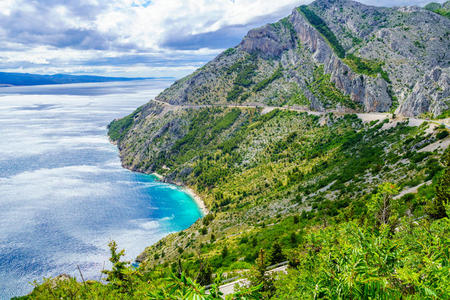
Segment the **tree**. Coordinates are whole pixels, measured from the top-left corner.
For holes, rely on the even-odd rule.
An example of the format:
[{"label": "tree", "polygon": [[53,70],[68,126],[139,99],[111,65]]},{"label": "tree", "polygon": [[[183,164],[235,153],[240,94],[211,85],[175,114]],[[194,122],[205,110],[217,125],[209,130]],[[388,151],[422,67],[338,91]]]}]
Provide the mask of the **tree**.
[{"label": "tree", "polygon": [[435,189],[435,196],[431,202],[427,204],[425,208],[427,213],[434,219],[439,219],[448,216],[446,210],[446,206],[450,206],[450,151],[448,148],[443,155],[443,163],[445,167],[444,172],[437,185]]},{"label": "tree", "polygon": [[286,258],[282,251],[282,249],[279,243],[277,242],[273,244],[272,249],[270,256],[270,263],[272,264],[276,264],[281,262],[285,260]]},{"label": "tree", "polygon": [[208,262],[201,258],[200,257],[199,263],[200,261],[200,265],[196,281],[201,285],[205,286],[211,283],[213,271],[211,266]]},{"label": "tree", "polygon": [[266,271],[268,266],[264,249],[260,249],[258,256],[256,260],[256,265],[252,269],[249,277],[251,286],[261,286],[260,291],[265,298],[270,298],[273,294],[275,290],[274,287],[274,281],[272,276]]},{"label": "tree", "polygon": [[118,251],[118,247],[116,241],[111,241],[108,245],[110,249],[111,256],[109,260],[112,264],[112,270],[102,270],[102,273],[107,275],[106,281],[110,282],[113,287],[117,288],[123,292],[133,292],[133,285],[137,283],[137,279],[141,278],[141,274],[137,271],[130,267],[130,261],[121,261],[121,257],[125,255],[125,250]]},{"label": "tree", "polygon": [[228,249],[226,245],[222,250],[221,254],[222,258],[226,258],[228,255]]},{"label": "tree", "polygon": [[290,241],[292,245],[298,244],[297,243],[297,237],[295,232],[292,232],[290,236]]},{"label": "tree", "polygon": [[377,193],[371,197],[370,201],[366,204],[368,209],[369,217],[372,217],[377,225],[387,225],[394,222],[398,216],[399,208],[399,201],[393,198],[394,195],[398,194],[398,189],[396,185],[391,183],[384,183],[380,185],[379,184]]}]

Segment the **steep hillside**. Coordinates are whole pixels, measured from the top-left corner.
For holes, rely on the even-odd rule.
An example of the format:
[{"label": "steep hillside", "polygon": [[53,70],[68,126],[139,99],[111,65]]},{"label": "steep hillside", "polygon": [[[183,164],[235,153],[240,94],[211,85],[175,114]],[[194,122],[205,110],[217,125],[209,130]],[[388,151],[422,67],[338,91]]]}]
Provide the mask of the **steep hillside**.
[{"label": "steep hillside", "polygon": [[[260,249],[270,250],[273,244],[280,244],[285,255],[296,261],[298,247],[309,247],[299,240],[306,231],[316,235],[317,225],[342,224],[355,219],[361,224],[370,220],[367,205],[382,189],[384,183],[389,181],[401,207],[391,226],[432,215],[436,190],[446,163],[441,158],[449,143],[448,130],[431,123],[391,120],[364,122],[349,113],[358,111],[373,112],[395,111],[406,116],[423,114],[438,116],[448,111],[449,89],[449,53],[449,19],[420,8],[374,8],[351,1],[333,1],[319,0],[310,5],[296,8],[289,17],[249,32],[237,47],[229,49],[191,75],[178,81],[152,101],[124,119],[111,123],[110,133],[117,137],[123,165],[128,168],[146,173],[157,172],[165,176],[165,180],[189,186],[202,196],[212,213],[186,230],[167,237],[147,249],[139,258],[142,269],[151,274],[165,274],[169,265],[173,271],[182,268],[191,276],[198,278],[198,266],[209,266],[211,273],[225,272],[230,277],[252,267]],[[333,111],[345,114],[312,114],[255,108],[259,106],[297,107],[318,111]],[[293,216],[301,220],[301,227],[289,225]],[[410,272],[426,272],[421,268],[412,268]],[[297,297],[311,297],[307,292]],[[392,277],[384,282],[395,282]],[[406,253],[416,253],[410,249]]]},{"label": "steep hillside", "polygon": [[294,9],[291,15],[277,22],[250,31],[237,47],[229,49],[193,74],[180,80],[156,98],[173,104],[186,103],[262,103],[274,105],[303,105],[315,110],[336,109],[346,111],[350,110],[365,111],[397,111],[407,117],[429,112],[437,117],[449,108],[449,80],[450,46],[449,37],[450,19],[419,7],[387,8],[372,7],[345,0],[319,0],[310,5]]},{"label": "steep hillside", "polygon": [[424,124],[419,127],[407,126],[408,122],[390,123],[386,120],[364,123],[354,115],[337,116],[330,114],[319,117],[301,113],[275,110],[263,115],[260,109],[231,109],[213,108],[167,111],[157,105],[151,114],[142,119],[138,119],[132,133],[120,141],[124,165],[145,172],[157,172],[166,176],[167,181],[180,182],[193,188],[201,195],[213,214],[204,234],[203,222],[198,222],[183,235],[174,234],[148,250],[140,259],[153,263],[154,252],[165,252],[165,258],[174,259],[179,256],[178,247],[188,252],[205,252],[211,255],[221,242],[202,249],[202,244],[209,243],[212,234],[217,239],[225,239],[229,236],[255,230],[266,222],[277,222],[289,215],[305,212],[320,212],[323,218],[339,215],[340,209],[348,206],[356,199],[362,199],[375,191],[378,185],[390,181],[405,189],[431,180],[442,168],[439,159],[442,152],[448,145],[448,137],[436,152],[426,151],[428,145],[441,145],[437,134],[448,131],[431,124]]},{"label": "steep hillside", "polygon": [[[158,172],[166,181],[188,186],[202,197],[211,212],[187,229],[170,235],[147,248],[138,258],[141,267],[134,269],[121,262],[116,246],[112,244],[113,271],[106,271],[108,284],[92,283],[86,286],[75,282],[50,280],[36,288],[32,297],[60,293],[129,299],[220,299],[219,285],[222,279],[240,277],[249,287],[238,288],[230,299],[439,299],[450,295],[449,260],[450,169],[449,132],[444,122],[404,117],[421,115],[433,118],[449,116],[449,19],[432,11],[419,8],[377,8],[342,0],[318,0],[310,5],[296,8],[289,17],[249,32],[237,47],[229,49],[191,75],[178,81],[156,98],[126,117],[112,122],[109,127],[110,138],[117,143],[124,168],[147,173]],[[287,260],[289,264],[286,274],[269,274],[265,268]],[[398,114],[360,114],[361,119],[354,112],[389,112]],[[214,282],[208,295],[205,287]]]},{"label": "steep hillside", "polygon": [[424,7],[426,9],[436,13],[446,17],[449,18],[450,18],[450,1],[448,1],[442,4],[434,2],[430,3]]}]

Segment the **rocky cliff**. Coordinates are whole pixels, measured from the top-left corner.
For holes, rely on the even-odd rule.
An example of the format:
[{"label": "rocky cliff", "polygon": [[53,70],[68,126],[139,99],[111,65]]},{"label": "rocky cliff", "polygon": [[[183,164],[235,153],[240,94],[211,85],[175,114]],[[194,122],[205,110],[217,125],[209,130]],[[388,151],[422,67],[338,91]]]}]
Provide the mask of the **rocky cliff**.
[{"label": "rocky cliff", "polygon": [[[191,75],[178,81],[152,101],[125,118],[113,121],[110,126],[110,137],[117,141],[123,165],[132,170],[148,173],[157,172],[167,180],[189,186],[200,195],[211,212],[186,230],[169,235],[144,251],[138,258],[144,272],[163,270],[188,270],[206,274],[208,270],[225,271],[232,277],[252,267],[260,249],[268,249],[278,242],[290,251],[301,245],[298,253],[309,252],[314,239],[306,239],[304,234],[313,227],[322,228],[361,216],[373,217],[373,213],[367,213],[366,205],[384,183],[389,182],[399,187],[407,220],[423,220],[424,207],[430,207],[439,177],[445,167],[439,160],[450,143],[449,131],[443,126],[421,120],[388,119],[386,114],[364,114],[370,118],[362,120],[354,114],[308,113],[298,109],[273,109],[277,106],[300,106],[319,111],[396,111],[405,115],[432,114],[436,116],[448,111],[448,36],[449,20],[439,14],[418,8],[375,8],[348,1],[321,1],[294,9],[289,17],[249,32],[239,45],[226,51]],[[300,230],[292,224],[291,218],[297,219],[311,227]],[[192,104],[234,104],[239,103],[256,105],[196,105]],[[358,224],[366,224],[367,219],[359,219]],[[399,234],[405,234],[402,228],[410,228],[399,226]],[[260,104],[273,106],[261,109]],[[310,288],[316,290],[316,282]]]},{"label": "rocky cliff", "polygon": [[156,98],[170,103],[262,103],[274,105],[301,105],[320,111],[329,109],[338,110],[377,111],[395,111],[408,117],[430,112],[436,116],[448,110],[449,106],[450,20],[442,15],[417,7],[385,8],[367,6],[349,0],[318,0],[309,5],[294,9],[291,15],[277,22],[250,31],[239,45],[226,51],[191,75],[180,80]]}]

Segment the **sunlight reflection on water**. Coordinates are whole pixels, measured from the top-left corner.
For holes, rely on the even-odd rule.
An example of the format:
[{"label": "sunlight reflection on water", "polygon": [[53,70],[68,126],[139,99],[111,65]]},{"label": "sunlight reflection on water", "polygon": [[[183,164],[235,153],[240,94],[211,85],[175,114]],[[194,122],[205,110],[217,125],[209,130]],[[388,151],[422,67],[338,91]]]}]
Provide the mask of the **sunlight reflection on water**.
[{"label": "sunlight reflection on water", "polygon": [[121,248],[125,248],[129,259],[133,259],[146,247],[168,233],[186,228],[202,215],[193,200],[178,188],[154,181],[153,177],[128,171],[121,167],[116,147],[110,144],[106,135],[106,126],[112,119],[124,116],[146,102],[170,84],[170,80],[147,80],[145,81],[37,87],[0,88],[0,277],[2,281],[0,288],[0,299],[26,294],[33,288],[28,282],[63,273],[78,276],[76,266],[80,265],[84,275],[89,278],[98,278],[101,269],[108,256],[107,244],[110,239],[116,240]]}]

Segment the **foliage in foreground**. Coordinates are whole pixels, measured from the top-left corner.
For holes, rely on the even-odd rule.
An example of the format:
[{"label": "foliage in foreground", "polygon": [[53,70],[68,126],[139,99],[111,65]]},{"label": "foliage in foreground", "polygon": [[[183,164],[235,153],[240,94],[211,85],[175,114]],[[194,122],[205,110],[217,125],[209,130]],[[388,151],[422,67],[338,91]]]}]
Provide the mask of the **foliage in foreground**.
[{"label": "foliage in foreground", "polygon": [[[318,118],[287,112],[276,111],[263,115],[237,110],[214,111],[204,110],[193,113],[189,131],[156,163],[167,166],[184,168],[186,163],[193,167],[190,179],[211,201],[212,213],[190,229],[176,234],[176,258],[169,251],[172,244],[166,240],[159,242],[138,270],[119,260],[123,254],[111,243],[112,271],[105,271],[108,283],[50,279],[35,288],[29,299],[97,299],[214,299],[220,296],[217,288],[223,271],[230,277],[250,271],[248,277],[252,288],[243,290],[230,297],[236,299],[350,299],[385,299],[389,298],[438,299],[449,295],[449,205],[450,152],[417,152],[437,139],[426,131],[426,125],[416,128],[400,125],[383,131],[384,123],[363,124],[353,116],[323,118],[328,125],[320,125]],[[280,262],[289,258],[291,267],[286,274],[269,275],[263,272],[266,265]],[[248,145],[255,149],[254,137],[267,139],[252,161],[244,160]],[[293,207],[288,213],[272,214],[269,208],[280,199],[289,199],[282,204]],[[397,197],[398,191],[424,182],[430,183],[419,188],[418,193]],[[204,286],[215,280],[210,294],[206,294]],[[241,219],[241,214],[249,219]]]},{"label": "foliage in foreground", "polygon": [[[208,290],[194,280],[188,277],[181,270],[179,274],[172,273],[157,283],[152,281],[137,268],[132,267],[128,261],[121,261],[121,257],[125,255],[124,250],[117,252],[117,245],[114,241],[109,244],[111,255],[112,270],[105,270],[101,272],[107,275],[106,284],[101,282],[91,280],[87,281],[79,282],[75,279],[65,275],[61,275],[55,278],[44,279],[42,284],[35,283],[36,287],[30,295],[14,298],[17,299],[152,299],[179,300],[184,299],[207,300],[222,299],[223,294],[219,289],[221,278],[220,273],[216,278],[215,283],[210,286]],[[260,299],[261,297],[259,290],[262,286],[256,285],[249,288],[245,288],[234,294],[226,296],[227,299],[240,300]]]},{"label": "foliage in foreground", "polygon": [[[265,271],[268,264],[267,256],[261,248],[255,263],[254,270],[249,277],[251,287],[242,289],[234,295],[228,295],[227,299],[399,299],[442,299],[450,294],[449,241],[450,229],[448,215],[450,210],[448,178],[450,171],[446,169],[437,187],[438,194],[436,198],[445,208],[444,216],[440,218],[425,218],[419,221],[400,215],[404,208],[399,200],[393,197],[397,192],[397,187],[389,183],[382,184],[367,203],[367,214],[346,222],[340,222],[329,226],[317,225],[309,226],[304,223],[301,233],[301,241],[298,246],[287,252],[291,267],[287,274],[278,275],[277,280]],[[189,299],[221,299],[222,294],[219,289],[222,275],[218,274],[208,293],[205,292],[205,288],[185,275],[184,271],[153,281],[148,279],[150,274],[145,274],[119,259],[124,255],[123,250],[117,253],[117,244],[110,242],[112,270],[106,271],[108,284],[90,281],[81,283],[72,278],[63,280],[48,279],[36,287],[32,294],[22,299]],[[273,247],[271,255],[272,263],[285,258],[279,245],[278,245]],[[341,218],[347,218],[350,210],[344,210]],[[450,160],[449,150],[447,151],[447,167]],[[300,218],[293,218],[294,226]]]},{"label": "foliage in foreground", "polygon": [[[403,298],[420,299],[441,299],[450,293],[448,239],[450,227],[448,217],[434,221],[424,220],[418,223],[405,219],[400,220],[397,231],[388,225],[372,226],[363,226],[356,220],[332,226],[312,228],[302,237],[303,243],[289,253],[291,267],[287,274],[279,275],[278,280],[261,272],[267,264],[264,260],[264,251],[261,250],[256,263],[256,272],[249,278],[255,288],[244,289],[227,299],[313,299],[399,299]],[[90,281],[81,284],[74,279],[46,279],[43,284],[36,287],[32,294],[22,299],[220,299],[221,294],[218,289],[220,275],[212,286],[208,295],[204,288],[183,273],[166,277],[160,284],[145,280],[146,276],[130,267],[123,269],[118,273],[116,263],[108,278],[108,285]]]}]

